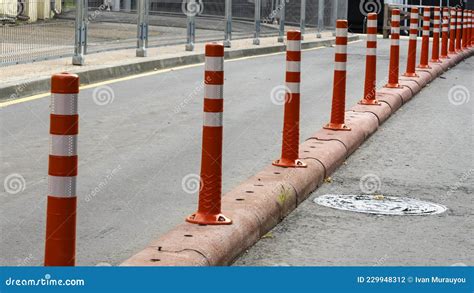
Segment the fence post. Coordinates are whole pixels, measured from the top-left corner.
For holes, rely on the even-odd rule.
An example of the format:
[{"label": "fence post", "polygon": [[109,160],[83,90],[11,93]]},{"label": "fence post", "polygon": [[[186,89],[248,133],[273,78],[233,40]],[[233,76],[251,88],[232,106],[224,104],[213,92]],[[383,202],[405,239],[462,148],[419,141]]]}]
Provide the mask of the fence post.
[{"label": "fence post", "polygon": [[285,19],[286,1],[287,0],[280,0],[280,8],[279,6],[280,12],[280,17],[279,22],[280,20],[279,27],[279,31],[278,42],[284,42]]},{"label": "fence post", "polygon": [[324,5],[324,0],[319,0],[318,5],[318,14],[317,33],[317,38],[321,38],[321,33],[324,29],[324,9],[325,3]]},{"label": "fence post", "polygon": [[137,32],[137,44],[136,57],[147,57],[148,37],[148,24],[149,0],[138,0],[137,13],[138,13]]},{"label": "fence post", "polygon": [[225,16],[226,20],[225,33],[225,39],[223,43],[224,47],[231,47],[231,43],[232,25],[232,0],[225,0]]},{"label": "fence post", "polygon": [[255,33],[253,41],[254,46],[255,45],[259,45],[260,43],[259,36],[260,38],[261,22],[261,0],[255,0]]},{"label": "fence post", "polygon": [[76,8],[75,31],[75,39],[74,54],[72,60],[72,65],[84,65],[84,55],[86,54],[87,46],[87,18],[88,0],[76,0]]},{"label": "fence post", "polygon": [[301,40],[305,39],[304,38],[305,30],[305,25],[306,19],[305,21],[306,9],[306,0],[301,0],[300,18],[300,24]]}]

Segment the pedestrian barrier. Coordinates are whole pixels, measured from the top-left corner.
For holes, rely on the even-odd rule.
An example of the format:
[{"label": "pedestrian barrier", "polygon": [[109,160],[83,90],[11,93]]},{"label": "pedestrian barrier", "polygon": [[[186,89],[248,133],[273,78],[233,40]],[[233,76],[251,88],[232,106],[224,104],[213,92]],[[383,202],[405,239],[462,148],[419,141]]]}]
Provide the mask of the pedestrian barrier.
[{"label": "pedestrian barrier", "polygon": [[448,44],[449,24],[449,9],[447,8],[443,8],[443,12],[442,29],[442,39],[441,50],[440,59],[448,59]]},{"label": "pedestrian barrier", "polygon": [[393,9],[391,19],[391,41],[390,54],[389,73],[388,82],[384,87],[391,88],[400,88],[399,80],[399,76],[400,42],[400,9]]},{"label": "pedestrian barrier", "polygon": [[439,58],[439,53],[440,47],[439,49],[440,35],[440,29],[441,21],[440,8],[435,6],[434,11],[433,34],[432,55],[431,62],[436,63],[441,63],[441,61]]},{"label": "pedestrian barrier", "polygon": [[365,105],[379,105],[380,103],[376,98],[376,64],[377,34],[377,13],[369,13],[367,17],[368,18],[367,25],[367,36],[366,63],[365,75],[364,94],[364,98],[358,103]]},{"label": "pedestrian barrier", "polygon": [[286,94],[285,92],[284,116],[281,158],[273,162],[273,165],[283,167],[308,167],[303,161],[299,160],[299,137],[300,103],[300,87],[301,75],[300,71],[301,55],[301,31],[289,31],[287,34],[286,66],[285,85]]},{"label": "pedestrian barrier", "polygon": [[347,42],[348,24],[346,20],[337,20],[336,27],[335,56],[335,64],[333,86],[332,108],[330,122],[324,126],[324,129],[335,130],[343,130],[348,131],[352,130],[345,124],[345,112],[346,78],[347,48]]},{"label": "pedestrian barrier", "polygon": [[[162,241],[168,245],[179,245],[180,249],[173,251],[148,248],[126,261],[125,265],[150,265],[158,259],[161,265],[185,264],[206,265],[216,265],[229,264],[240,253],[254,243],[301,202],[338,166],[395,111],[416,94],[415,79],[420,89],[440,73],[473,53],[468,47],[472,42],[471,23],[473,14],[465,12],[464,29],[456,25],[458,11],[451,10],[450,47],[457,48],[459,31],[466,45],[462,55],[448,49],[449,9],[443,9],[443,25],[441,51],[439,56],[440,20],[440,8],[434,8],[432,67],[428,66],[430,8],[424,7],[421,65],[424,70],[415,71],[418,11],[418,7],[411,7],[407,70],[406,77],[421,77],[414,79],[399,79],[399,9],[393,9],[392,16],[389,79],[386,87],[377,92],[375,85],[376,81],[377,15],[373,13],[368,14],[366,69],[364,88],[364,98],[346,112],[345,108],[348,22],[344,19],[336,22],[335,61],[332,104],[329,123],[299,146],[299,129],[301,62],[301,31],[291,31],[287,32],[286,71],[286,87],[281,158],[266,169],[239,186],[238,190],[223,200],[232,208],[224,214],[221,209],[222,199],[223,95],[224,73],[224,46],[215,42],[205,46],[204,105],[199,201],[197,212],[186,218],[186,223],[165,235]],[[73,74],[61,73],[53,76],[51,82],[51,140],[49,160],[49,186],[46,229],[45,266],[73,266],[75,262],[76,198],[78,114],[79,77]],[[188,229],[196,233],[206,233],[204,246],[194,250],[181,243],[183,232]],[[203,230],[197,225],[190,224],[211,225],[227,225],[225,230]],[[247,201],[257,206],[254,210],[250,205],[235,204],[246,200],[241,193],[255,194]],[[290,172],[278,167],[307,167]],[[304,164],[300,159],[299,153],[300,148],[306,153]],[[199,243],[199,238],[193,237],[192,245]],[[213,233],[220,233],[218,237],[209,237]],[[231,215],[235,222],[225,215]],[[319,150],[316,145],[323,145]],[[261,187],[261,191],[254,191]]]},{"label": "pedestrian barrier", "polygon": [[417,42],[418,22],[418,7],[412,7],[411,10],[410,19],[409,42],[408,48],[407,67],[406,71],[404,76],[409,77],[416,77],[418,76],[415,71],[416,57]]},{"label": "pedestrian barrier", "polygon": [[425,7],[423,11],[423,26],[422,43],[420,59],[420,63],[417,68],[424,68],[422,69],[431,68],[428,64],[429,49],[430,29],[430,21],[431,11],[429,7]]},{"label": "pedestrian barrier", "polygon": [[78,122],[79,124],[78,109],[79,77],[74,74],[63,73],[53,75],[51,81],[50,149],[48,175],[49,180],[48,185],[46,233],[44,266],[75,266],[76,215],[76,180],[78,163],[77,148]]},{"label": "pedestrian barrier", "polygon": [[206,44],[205,51],[205,86],[204,109],[203,127],[202,150],[199,201],[197,212],[186,219],[189,223],[212,225],[230,224],[233,222],[221,213],[222,173],[222,151],[223,129],[223,110],[224,58],[224,46],[216,43]]}]

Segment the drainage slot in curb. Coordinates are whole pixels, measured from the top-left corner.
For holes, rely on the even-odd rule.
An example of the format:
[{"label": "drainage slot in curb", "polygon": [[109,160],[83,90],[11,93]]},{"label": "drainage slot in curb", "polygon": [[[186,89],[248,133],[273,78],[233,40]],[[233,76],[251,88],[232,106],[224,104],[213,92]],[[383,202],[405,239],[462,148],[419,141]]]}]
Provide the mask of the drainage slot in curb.
[{"label": "drainage slot in curb", "polygon": [[184,237],[193,237],[193,235],[187,234],[185,234]]},{"label": "drainage slot in curb", "polygon": [[373,214],[392,215],[430,215],[444,213],[447,209],[445,206],[429,202],[403,197],[398,197],[378,195],[341,195],[327,194],[314,199],[314,202],[320,205],[341,210]]},{"label": "drainage slot in curb", "polygon": [[247,189],[246,193],[254,193],[254,191],[248,190]]},{"label": "drainage slot in curb", "polygon": [[241,198],[237,198],[236,201],[244,201],[246,199]]}]

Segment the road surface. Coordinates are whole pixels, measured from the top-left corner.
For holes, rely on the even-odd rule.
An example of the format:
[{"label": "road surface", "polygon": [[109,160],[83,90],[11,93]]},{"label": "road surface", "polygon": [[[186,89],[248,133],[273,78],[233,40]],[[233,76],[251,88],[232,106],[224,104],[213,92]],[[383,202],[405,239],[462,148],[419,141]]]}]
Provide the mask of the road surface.
[{"label": "road surface", "polygon": [[[79,110],[80,116],[78,193],[77,265],[95,265],[101,263],[116,265],[147,245],[150,241],[179,223],[197,208],[197,193],[191,182],[185,180],[199,174],[201,145],[203,86],[203,65],[176,70],[89,88],[81,91]],[[0,265],[41,265],[43,260],[49,129],[49,97],[0,108],[2,152],[0,178],[4,181],[14,173],[25,179],[25,184],[8,192],[4,188],[0,194],[1,252]],[[271,101],[271,93],[280,90],[284,80],[285,54],[268,55],[225,62],[225,92],[223,182],[225,192],[279,157],[280,153],[283,107]],[[328,122],[331,102],[334,48],[304,51],[302,64],[301,141]],[[362,97],[365,60],[365,42],[349,44],[347,106],[353,105]],[[385,79],[388,69],[389,40],[379,40],[378,74],[380,79]],[[404,70],[407,43],[403,40],[401,63]],[[420,129],[424,125],[411,125]],[[430,121],[438,120],[434,115]],[[393,162],[399,168],[405,168]]]},{"label": "road surface", "polygon": [[[472,58],[463,62],[434,81],[417,96],[397,112],[332,175],[333,182],[324,184],[290,215],[237,261],[234,265],[275,266],[335,266],[431,266],[474,265],[473,215],[474,205],[472,196],[474,192],[473,135],[473,94],[472,73],[474,62]],[[312,199],[327,194],[364,194],[363,189],[371,188],[367,180],[368,176],[379,179],[371,181],[379,187],[377,192],[385,196],[409,197],[445,205],[448,209],[444,214],[424,216],[394,216],[374,215],[337,210],[317,205]],[[458,99],[452,94],[458,92]]]}]

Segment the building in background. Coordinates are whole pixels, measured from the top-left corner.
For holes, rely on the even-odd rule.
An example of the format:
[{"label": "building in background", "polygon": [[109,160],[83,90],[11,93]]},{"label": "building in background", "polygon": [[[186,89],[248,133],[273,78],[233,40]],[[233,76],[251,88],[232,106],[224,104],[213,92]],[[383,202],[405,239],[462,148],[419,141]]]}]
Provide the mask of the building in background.
[{"label": "building in background", "polygon": [[13,20],[11,21],[21,20],[25,21],[32,22],[39,20],[44,20],[48,19],[52,17],[54,12],[60,13],[62,7],[61,0],[16,0],[0,0],[0,19],[3,21]]}]

